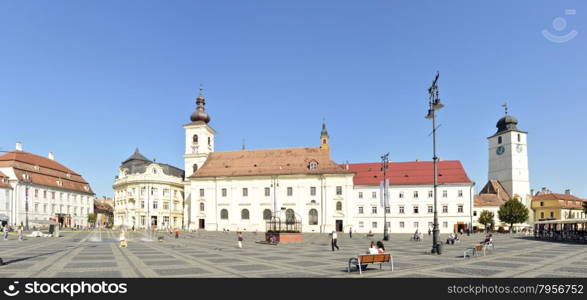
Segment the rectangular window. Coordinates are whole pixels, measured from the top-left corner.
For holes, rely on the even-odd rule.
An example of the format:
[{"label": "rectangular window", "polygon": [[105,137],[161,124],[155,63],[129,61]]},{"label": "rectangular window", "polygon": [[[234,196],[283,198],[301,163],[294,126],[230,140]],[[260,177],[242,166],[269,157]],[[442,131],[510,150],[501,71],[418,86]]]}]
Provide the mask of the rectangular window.
[{"label": "rectangular window", "polygon": [[544,206],[544,202],[540,202],[540,206],[543,207]]},{"label": "rectangular window", "polygon": [[464,209],[463,205],[458,205],[458,213],[463,213],[463,207]]},{"label": "rectangular window", "polygon": [[316,196],[316,187],[310,187],[310,195],[312,196]]},{"label": "rectangular window", "polygon": [[405,213],[404,206],[400,206],[399,209],[399,214],[404,214]]},{"label": "rectangular window", "polygon": [[35,189],[34,196],[36,198],[38,198],[38,191],[39,193],[38,189]]},{"label": "rectangular window", "polygon": [[247,197],[248,195],[248,188],[244,188],[243,187],[242,192],[243,197]]},{"label": "rectangular window", "polygon": [[163,223],[167,225],[169,225],[169,216],[164,216],[163,219]]},{"label": "rectangular window", "polygon": [[443,205],[442,209],[443,211],[443,213],[448,213],[448,206],[447,205]]},{"label": "rectangular window", "polygon": [[447,190],[443,190],[443,198],[447,198],[448,194]]},{"label": "rectangular window", "polygon": [[167,197],[169,193],[169,189],[163,189],[163,197]]},{"label": "rectangular window", "polygon": [[264,195],[267,197],[271,196],[270,195],[270,189],[271,188],[268,187],[264,188]]},{"label": "rectangular window", "polygon": [[145,207],[145,201],[141,201],[141,209],[144,209]]},{"label": "rectangular window", "polygon": [[221,192],[221,196],[223,197],[227,197],[227,190],[226,188],[222,188]]},{"label": "rectangular window", "polygon": [[477,211],[474,211],[473,214],[473,216],[477,216]]},{"label": "rectangular window", "polygon": [[359,193],[358,196],[359,194],[359,199],[363,199],[363,192],[359,192]]},{"label": "rectangular window", "polygon": [[399,227],[401,228],[405,228],[405,224],[402,220],[402,222],[399,222]]},{"label": "rectangular window", "polygon": [[147,188],[143,187],[140,189],[140,195],[143,196],[145,195],[146,189]]},{"label": "rectangular window", "polygon": [[205,190],[204,189],[200,189],[199,192],[200,197],[204,197],[205,195]]},{"label": "rectangular window", "polygon": [[43,198],[46,199],[47,199],[47,191],[43,191]]},{"label": "rectangular window", "polygon": [[413,223],[414,227],[415,228],[419,228],[419,222],[415,222]]},{"label": "rectangular window", "polygon": [[432,198],[433,196],[433,191],[431,190],[429,191],[428,192],[428,198]]},{"label": "rectangular window", "polygon": [[372,192],[372,199],[376,199],[377,197],[377,192]]},{"label": "rectangular window", "polygon": [[414,206],[413,208],[413,212],[414,214],[418,214],[419,212],[419,207],[418,206]]},{"label": "rectangular window", "polygon": [[169,208],[169,203],[167,202],[163,202],[163,208],[164,210],[168,210]]},{"label": "rectangular window", "polygon": [[446,222],[443,222],[443,226],[444,228],[448,228],[448,222],[444,221]]},{"label": "rectangular window", "polygon": [[377,214],[377,206],[372,206],[372,214]]},{"label": "rectangular window", "polygon": [[414,191],[413,194],[413,198],[418,198],[418,191]]},{"label": "rectangular window", "polygon": [[54,200],[55,200],[55,198],[56,192],[51,192],[51,199]]},{"label": "rectangular window", "polygon": [[158,201],[154,200],[156,201],[153,201],[153,209],[158,209]]},{"label": "rectangular window", "polygon": [[359,228],[364,228],[364,222],[363,221],[359,221]]},{"label": "rectangular window", "polygon": [[336,195],[342,195],[342,186],[336,186]]},{"label": "rectangular window", "polygon": [[[550,213],[550,218],[554,218],[554,213],[552,210]],[[36,208],[35,209],[36,211]]]},{"label": "rectangular window", "polygon": [[44,204],[43,209],[43,213],[46,213],[47,211],[47,204]]},{"label": "rectangular window", "polygon": [[390,213],[390,208],[388,205],[385,209],[386,213]]},{"label": "rectangular window", "polygon": [[146,216],[141,216],[140,219],[141,225],[144,226],[145,226],[146,222]]},{"label": "rectangular window", "polygon": [[363,214],[364,213],[364,209],[361,205],[359,208],[358,206],[358,214]]},{"label": "rectangular window", "polygon": [[402,199],[404,198],[404,193],[402,192],[399,193],[399,198]]},{"label": "rectangular window", "polygon": [[293,196],[293,188],[291,187],[287,187],[287,196]]},{"label": "rectangular window", "polygon": [[462,190],[458,190],[458,197],[463,197],[463,191]]},{"label": "rectangular window", "polygon": [[377,228],[377,222],[372,222],[372,228]]},{"label": "rectangular window", "polygon": [[433,206],[432,205],[428,205],[428,213],[433,213]]}]

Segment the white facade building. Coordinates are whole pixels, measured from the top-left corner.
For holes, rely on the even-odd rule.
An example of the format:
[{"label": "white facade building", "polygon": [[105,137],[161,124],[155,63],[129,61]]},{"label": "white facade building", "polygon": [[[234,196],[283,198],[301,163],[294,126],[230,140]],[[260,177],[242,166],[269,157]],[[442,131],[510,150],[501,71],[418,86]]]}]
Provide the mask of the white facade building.
[{"label": "white facade building", "polygon": [[[381,179],[380,164],[364,164],[338,165],[330,159],[329,137],[324,123],[320,138],[320,147],[247,150],[227,152],[214,152],[214,140],[216,132],[208,125],[211,119],[205,111],[205,98],[200,94],[196,100],[197,109],[191,116],[191,123],[184,126],[186,138],[184,158],[186,170],[190,170],[186,176],[186,223],[191,229],[266,231],[266,221],[277,215],[281,220],[294,218],[302,222],[302,232],[316,232],[347,231],[352,227],[355,232],[383,232],[384,209],[380,206],[379,185]],[[427,231],[434,218],[430,208],[433,202],[431,195],[433,177],[431,162],[409,162],[405,163],[390,163],[391,193],[390,209],[387,218],[392,233],[413,233],[416,229]],[[449,232],[467,228],[472,221],[474,184],[467,176],[459,161],[444,161],[439,163],[439,173],[438,203],[440,232]]]},{"label": "white facade building", "polygon": [[12,191],[12,187],[9,182],[9,177],[0,171],[0,225],[4,226],[4,224],[8,223],[10,219],[9,218],[10,213],[11,209]]},{"label": "white facade building", "polygon": [[113,186],[114,192],[114,226],[141,229],[147,228],[151,224],[152,228],[179,228],[183,227],[184,203],[184,187],[183,183],[184,175],[183,170],[164,164],[154,162],[141,155],[138,148],[133,155],[123,162],[119,169],[119,174],[116,178]]},{"label": "white facade building", "polygon": [[[380,186],[383,176],[381,163],[374,163],[352,164],[348,165],[349,170],[354,171],[354,187],[351,205],[351,213],[353,217],[353,231],[366,233],[370,231],[374,233],[384,232],[384,219],[386,219],[389,233],[403,233],[426,232],[433,229],[434,196],[433,191],[433,162],[392,162],[388,163],[387,176],[389,180],[389,201],[387,215],[384,217],[385,209],[382,199],[382,190]],[[460,230],[467,231],[472,221],[472,212],[474,192],[474,183],[468,177],[459,161],[440,161],[438,165],[439,183],[437,190],[438,215],[439,229],[441,233],[456,232]]]},{"label": "white facade building", "polygon": [[87,226],[87,215],[93,212],[93,204],[94,194],[89,184],[79,174],[57,162],[53,153],[49,153],[47,158],[23,151],[22,143],[17,143],[16,150],[0,156],[0,173],[7,177],[4,181],[11,186],[10,198],[8,202],[2,202],[4,196],[0,195],[0,213],[5,213],[9,218],[8,223],[12,226],[29,223],[29,227],[35,226],[36,222],[45,223],[50,220],[56,221],[66,227]]}]

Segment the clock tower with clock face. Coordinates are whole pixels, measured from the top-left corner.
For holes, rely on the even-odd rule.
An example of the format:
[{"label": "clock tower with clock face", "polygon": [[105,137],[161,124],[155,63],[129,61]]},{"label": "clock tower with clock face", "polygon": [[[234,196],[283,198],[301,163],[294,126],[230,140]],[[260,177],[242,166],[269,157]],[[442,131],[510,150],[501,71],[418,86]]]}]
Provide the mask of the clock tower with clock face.
[{"label": "clock tower with clock face", "polygon": [[496,126],[498,130],[496,133],[488,138],[489,146],[489,170],[488,174],[489,180],[498,180],[510,195],[518,197],[527,206],[530,211],[530,200],[528,196],[530,192],[527,144],[527,132],[521,131],[517,129],[518,122],[516,118],[507,114],[507,111],[505,116],[499,120]]}]

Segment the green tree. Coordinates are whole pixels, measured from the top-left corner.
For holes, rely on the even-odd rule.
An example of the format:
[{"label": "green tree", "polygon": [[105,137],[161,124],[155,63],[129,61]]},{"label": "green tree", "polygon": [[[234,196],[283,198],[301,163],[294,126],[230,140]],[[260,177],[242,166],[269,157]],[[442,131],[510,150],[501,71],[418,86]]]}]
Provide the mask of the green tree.
[{"label": "green tree", "polygon": [[493,228],[494,224],[494,213],[490,211],[486,210],[482,210],[484,211],[481,211],[478,221],[479,223],[484,225],[485,226],[488,224],[490,224],[490,228]]},{"label": "green tree", "polygon": [[513,229],[513,224],[526,222],[529,215],[529,211],[527,207],[515,198],[512,198],[499,207],[498,216],[499,220],[505,223],[510,224],[510,231],[514,230]]},{"label": "green tree", "polygon": [[96,214],[94,213],[90,213],[89,215],[88,213],[87,220],[89,224],[95,224],[96,220]]}]

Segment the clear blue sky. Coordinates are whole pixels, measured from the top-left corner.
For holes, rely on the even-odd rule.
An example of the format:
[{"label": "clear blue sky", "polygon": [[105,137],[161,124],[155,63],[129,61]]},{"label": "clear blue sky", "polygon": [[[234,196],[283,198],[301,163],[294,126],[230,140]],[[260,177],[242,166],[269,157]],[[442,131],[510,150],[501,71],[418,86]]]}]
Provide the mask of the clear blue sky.
[{"label": "clear blue sky", "polygon": [[[119,166],[138,146],[147,157],[182,167],[184,124],[188,122],[200,84],[204,85],[211,125],[217,130],[216,151],[239,150],[244,138],[249,149],[318,145],[322,117],[326,118],[335,162],[377,162],[382,154],[389,151],[393,161],[431,159],[430,121],[426,120],[427,90],[437,69],[441,72],[440,95],[446,106],[439,114],[438,152],[442,159],[460,159],[479,190],[487,179],[487,137],[494,133],[497,120],[503,115],[502,102],[509,101],[511,114],[519,118],[519,128],[529,132],[530,175],[532,188],[546,187],[561,192],[568,188],[581,197],[587,197],[587,117],[587,1],[517,1],[195,1],[41,0],[0,2],[0,117],[2,150],[12,150],[18,139],[27,151],[43,155],[52,150],[60,162],[84,175],[99,196],[112,194],[111,186]],[[540,33],[544,28],[560,36],[576,29],[578,36],[567,43],[551,43]],[[565,30],[555,31],[552,20],[562,16],[567,22]],[[576,15],[565,15],[565,9],[576,9]]]}]

